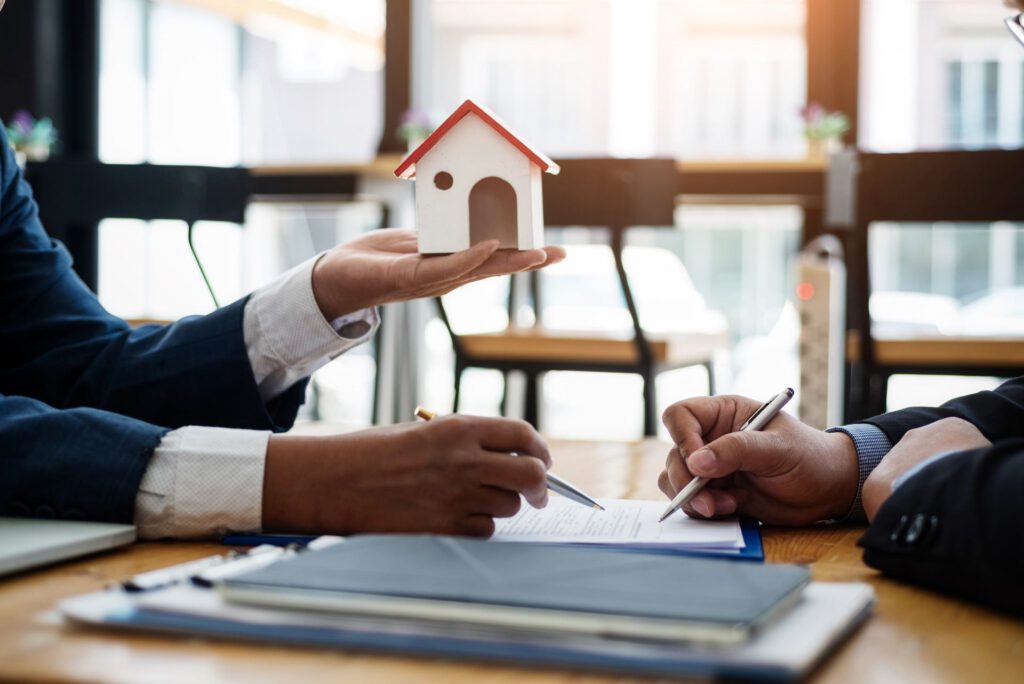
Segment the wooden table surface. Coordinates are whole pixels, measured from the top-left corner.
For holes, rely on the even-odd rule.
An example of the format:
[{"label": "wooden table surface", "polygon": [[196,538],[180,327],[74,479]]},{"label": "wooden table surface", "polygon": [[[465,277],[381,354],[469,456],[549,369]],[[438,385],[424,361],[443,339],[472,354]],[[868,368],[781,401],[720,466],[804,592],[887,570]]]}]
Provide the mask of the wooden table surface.
[{"label": "wooden table surface", "polygon": [[[65,627],[53,607],[59,599],[94,590],[144,571],[223,551],[217,543],[140,543],[122,550],[0,580],[0,681],[177,682],[409,682],[433,681],[455,684],[486,681],[563,683],[635,681],[627,677],[608,677],[549,669],[529,669],[429,659],[152,636],[140,636]],[[1024,624],[973,606],[884,579],[862,564],[856,542],[862,530],[856,527],[831,527],[801,530],[764,529],[768,561],[809,564],[815,580],[865,581],[873,585],[879,597],[874,616],[810,678],[815,682],[1024,682]],[[653,440],[637,443],[552,442],[552,452],[559,472],[594,494],[611,497],[660,498],[654,484],[668,447]]]}]

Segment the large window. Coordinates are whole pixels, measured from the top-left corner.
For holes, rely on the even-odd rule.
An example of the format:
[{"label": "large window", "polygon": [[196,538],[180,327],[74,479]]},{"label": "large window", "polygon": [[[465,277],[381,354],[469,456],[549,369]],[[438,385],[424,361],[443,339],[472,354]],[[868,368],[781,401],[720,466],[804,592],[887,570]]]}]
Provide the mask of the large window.
[{"label": "large window", "polygon": [[[280,13],[246,14],[245,3],[172,0],[103,0],[101,4],[100,115],[100,157],[103,162],[233,166],[237,164],[335,162],[372,158],[379,140],[381,111],[383,0],[332,2],[305,0],[284,4]],[[131,317],[171,318],[211,310],[212,304],[188,252],[183,223],[110,220],[101,225],[100,297],[114,312]],[[312,212],[290,212],[270,228],[265,209],[257,227],[198,224],[196,243],[222,302],[230,301],[311,254],[306,236],[316,231]],[[294,217],[309,219],[302,230],[292,225]]]},{"label": "large window", "polygon": [[[196,0],[101,0],[100,155],[103,162],[230,166],[367,160],[376,154],[382,116],[384,0],[295,0],[261,3]],[[244,225],[202,222],[195,225],[195,244],[221,304],[229,303],[294,265],[379,223],[379,205],[353,202],[342,205],[286,203],[253,205]],[[215,307],[189,251],[183,221],[105,220],[100,227],[99,296],[106,308],[125,318],[169,320],[210,311]],[[322,418],[369,423],[373,382],[373,360],[366,347],[323,370],[315,379],[314,406]]]},{"label": "large window", "polygon": [[[989,224],[902,224],[879,222],[871,227],[869,246],[872,292],[870,302],[873,335],[878,338],[930,337],[941,335],[966,336],[1024,336],[1024,225],[1004,222]],[[943,377],[910,376],[893,376],[889,385],[888,410],[918,405],[935,405],[957,396],[998,386],[999,378]]]},{"label": "large window", "polygon": [[[1002,20],[1010,11],[998,2],[985,0],[863,0],[862,116],[861,143],[865,148],[886,152],[934,149],[1016,148],[1024,144],[1024,51],[1006,30]],[[1021,335],[1024,331],[1019,302],[1024,301],[1024,230],[1016,224],[955,225],[947,223],[902,225],[881,223],[872,227],[869,245],[873,295],[870,304],[875,336],[964,335]],[[996,386],[997,379],[895,376],[889,386],[889,408],[939,403],[954,396]]]},{"label": "large window", "polygon": [[805,155],[797,111],[805,100],[806,68],[803,1],[790,0],[768,3],[744,0],[433,0],[430,64],[419,76],[427,82],[421,104],[436,120],[449,112],[465,97],[476,98],[493,108],[516,129],[551,155],[674,156],[692,158],[793,158]]},{"label": "large window", "polygon": [[659,152],[687,158],[799,158],[806,152],[797,111],[806,101],[806,48],[804,34],[804,3],[789,1],[768,3],[731,0],[726,2],[673,2],[664,0],[658,4],[659,84],[657,95]]},{"label": "large window", "polygon": [[1009,11],[993,0],[863,0],[865,42],[862,144],[877,151],[905,151],[915,149],[1005,147],[1017,147],[1024,143],[1024,51],[1008,33],[1002,21]]},{"label": "large window", "polygon": [[[264,11],[247,11],[245,3],[198,0],[103,0],[101,7],[101,89],[100,154],[102,161],[204,164],[226,166],[368,160],[374,156],[381,134],[383,66],[383,0],[304,0],[260,4]],[[266,8],[280,7],[276,14]]]},{"label": "large window", "polygon": [[[178,2],[143,0],[103,0],[101,5],[100,66],[100,155],[102,162],[182,164],[230,166],[240,164],[242,137],[240,58],[243,33],[231,18]],[[179,221],[141,221],[118,219],[104,221],[100,227],[99,297],[110,310],[125,317],[167,319],[213,310],[213,303],[194,264],[186,242],[186,225]],[[253,232],[232,224],[199,223],[195,228],[197,245],[221,303],[230,302],[286,265],[268,257],[274,248]]]},{"label": "large window", "polygon": [[999,335],[1024,333],[1024,227],[1013,223],[977,224],[901,224],[879,223],[872,226],[869,243],[872,285],[872,311],[876,333],[882,335],[927,334]]}]

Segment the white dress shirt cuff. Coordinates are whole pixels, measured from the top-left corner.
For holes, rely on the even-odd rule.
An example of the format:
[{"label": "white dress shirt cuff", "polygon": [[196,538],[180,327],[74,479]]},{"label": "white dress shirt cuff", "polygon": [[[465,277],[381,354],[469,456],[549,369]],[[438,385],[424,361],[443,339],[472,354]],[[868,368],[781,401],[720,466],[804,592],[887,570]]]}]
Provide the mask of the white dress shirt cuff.
[{"label": "white dress shirt cuff", "polygon": [[262,521],[262,495],[266,451],[270,433],[261,431],[195,426],[188,426],[167,433],[153,454],[136,496],[135,519],[139,537],[144,539],[212,537],[232,532],[260,531]]},{"label": "white dress shirt cuff", "polygon": [[244,319],[244,337],[250,362],[264,402],[271,401],[294,384],[346,351],[368,340],[379,326],[379,317],[375,308],[364,309],[328,322],[317,305],[312,286],[312,270],[321,255],[300,265],[252,294],[245,308]]}]

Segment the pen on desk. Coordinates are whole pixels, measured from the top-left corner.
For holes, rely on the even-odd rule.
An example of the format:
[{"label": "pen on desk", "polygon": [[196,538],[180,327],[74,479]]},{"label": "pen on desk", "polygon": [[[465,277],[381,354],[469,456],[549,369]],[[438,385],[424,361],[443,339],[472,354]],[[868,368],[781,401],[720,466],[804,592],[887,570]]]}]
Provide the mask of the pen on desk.
[{"label": "pen on desk", "polygon": [[[581,504],[602,511],[606,509],[578,488],[566,480],[548,471],[546,475],[547,488],[552,491],[557,493],[566,498]],[[429,421],[438,415],[434,412],[419,405],[415,411],[415,416],[425,421]]]},{"label": "pen on desk", "polygon": [[[787,388],[762,404],[744,423],[738,431],[760,431],[775,417],[794,395],[794,389]],[[658,521],[662,522],[693,499],[696,494],[706,485],[709,479],[701,477],[695,477],[673,498],[668,507]]]},{"label": "pen on desk", "polygon": [[138,574],[122,583],[122,587],[129,592],[141,592],[164,587],[181,581],[199,573],[204,572],[238,558],[240,554],[232,552],[225,555],[216,555]]},{"label": "pen on desk", "polygon": [[[303,548],[300,544],[281,547],[269,544],[264,544],[255,547],[246,552],[231,551],[227,554],[211,556],[139,574],[121,583],[121,587],[128,592],[134,593],[160,589],[187,581],[201,587],[211,587],[217,581],[225,577],[266,566],[282,558],[293,555]],[[332,543],[339,537],[320,537],[308,546],[314,548],[321,548]]]},{"label": "pen on desk", "polygon": [[268,566],[286,557],[294,556],[301,547],[294,545],[283,547],[268,545],[263,545],[252,550],[248,553],[195,574],[190,577],[191,582],[198,587],[209,588],[225,578]]}]

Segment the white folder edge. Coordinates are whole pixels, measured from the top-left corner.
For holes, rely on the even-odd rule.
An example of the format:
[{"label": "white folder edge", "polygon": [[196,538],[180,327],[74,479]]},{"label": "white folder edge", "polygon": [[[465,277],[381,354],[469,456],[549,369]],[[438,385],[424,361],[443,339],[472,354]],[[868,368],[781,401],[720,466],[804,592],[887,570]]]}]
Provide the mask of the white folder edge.
[{"label": "white folder edge", "polygon": [[[719,663],[728,665],[731,671],[783,671],[797,677],[807,673],[869,616],[875,597],[872,587],[864,583],[833,583],[811,582],[802,598],[789,614],[745,643],[731,647],[696,645],[662,644],[584,636],[559,637],[555,643],[583,660],[589,654],[622,657],[639,663],[646,659],[671,661],[679,672],[685,672],[688,663],[698,664]],[[471,627],[460,631],[457,626],[425,625],[421,623],[327,615],[303,611],[258,608],[228,604],[216,592],[179,585],[165,590],[136,595],[115,591],[97,592],[64,600],[58,609],[69,622],[84,625],[132,630],[146,628],[134,626],[124,618],[133,608],[234,621],[240,625],[316,628],[328,630],[349,630],[394,635],[444,637],[479,641],[514,641],[527,650],[533,645],[551,647],[551,634],[532,635]],[[201,631],[189,631],[190,636],[202,636]]]}]

